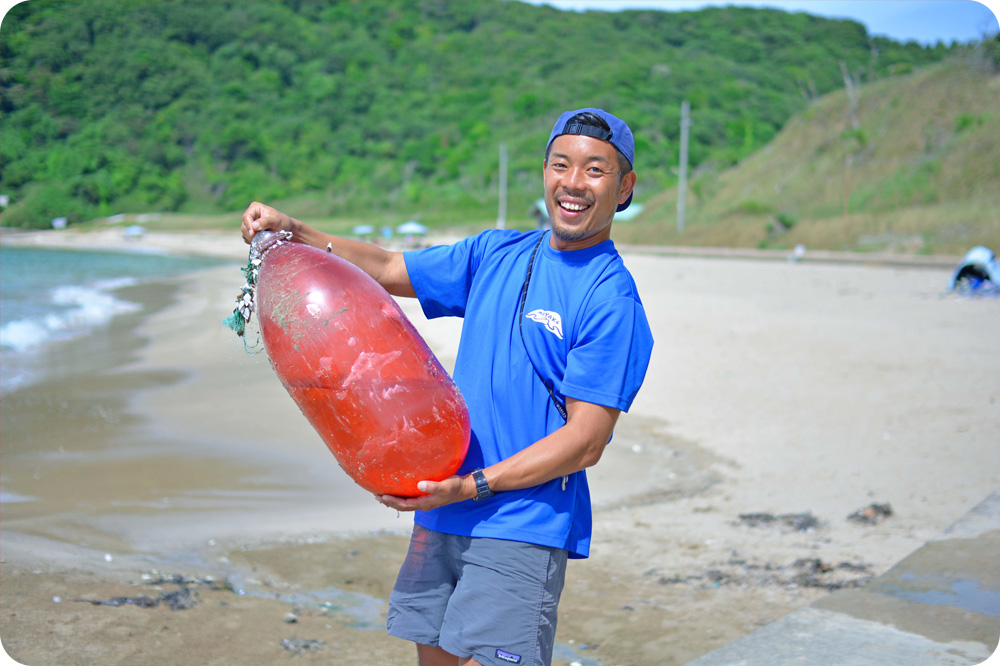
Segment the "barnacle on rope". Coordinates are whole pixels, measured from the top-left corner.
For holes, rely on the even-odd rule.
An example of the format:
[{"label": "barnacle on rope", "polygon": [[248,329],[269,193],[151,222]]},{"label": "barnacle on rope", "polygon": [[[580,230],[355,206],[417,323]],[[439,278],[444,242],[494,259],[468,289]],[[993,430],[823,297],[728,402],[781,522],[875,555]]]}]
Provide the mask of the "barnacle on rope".
[{"label": "barnacle on rope", "polygon": [[244,338],[244,344],[247,351],[259,351],[259,336],[256,344],[252,347],[246,345],[245,333],[255,308],[255,291],[264,254],[273,247],[277,246],[290,239],[293,234],[283,231],[274,233],[270,232],[260,232],[251,245],[247,265],[240,269],[245,278],[245,283],[236,299],[236,306],[232,315],[223,320],[223,324],[233,330],[239,337]]}]

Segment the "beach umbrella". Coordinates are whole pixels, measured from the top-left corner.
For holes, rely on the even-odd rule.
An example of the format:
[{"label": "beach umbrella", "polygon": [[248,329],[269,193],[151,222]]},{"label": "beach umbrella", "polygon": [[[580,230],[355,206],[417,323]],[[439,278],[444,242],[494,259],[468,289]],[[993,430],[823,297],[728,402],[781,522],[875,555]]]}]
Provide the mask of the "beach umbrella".
[{"label": "beach umbrella", "polygon": [[375,230],[372,225],[358,225],[353,227],[352,234],[360,236],[373,234]]},{"label": "beach umbrella", "polygon": [[397,232],[401,234],[426,234],[428,229],[424,226],[414,221],[409,221],[397,227]]},{"label": "beach umbrella", "polygon": [[629,208],[624,211],[616,212],[614,216],[614,220],[625,221],[630,220],[636,217],[643,209],[643,204],[632,203]]},{"label": "beach umbrella", "polygon": [[123,237],[127,240],[136,240],[142,238],[146,232],[145,228],[139,225],[130,225],[123,230],[122,233]]}]

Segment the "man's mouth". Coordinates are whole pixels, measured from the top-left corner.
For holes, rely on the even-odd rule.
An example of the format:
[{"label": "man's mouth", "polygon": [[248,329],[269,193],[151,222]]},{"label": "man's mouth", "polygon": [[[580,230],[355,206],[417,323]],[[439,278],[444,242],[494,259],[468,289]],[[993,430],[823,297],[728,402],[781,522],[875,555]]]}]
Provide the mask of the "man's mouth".
[{"label": "man's mouth", "polygon": [[588,204],[573,203],[560,201],[559,200],[558,204],[561,208],[570,212],[579,212],[587,209],[591,206]]}]

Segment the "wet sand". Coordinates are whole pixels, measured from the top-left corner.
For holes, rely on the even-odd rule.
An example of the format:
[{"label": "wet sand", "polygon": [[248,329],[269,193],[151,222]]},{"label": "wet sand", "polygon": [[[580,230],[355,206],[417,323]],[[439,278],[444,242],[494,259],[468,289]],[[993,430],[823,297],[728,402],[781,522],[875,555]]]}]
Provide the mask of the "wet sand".
[{"label": "wet sand", "polygon": [[[860,585],[910,554],[1000,486],[1000,356],[994,347],[1000,324],[999,302],[944,295],[950,269],[626,255],[653,325],[656,347],[645,385],[591,478],[597,510],[592,558],[571,564],[561,609],[556,664],[683,664],[843,587]],[[8,654],[25,664],[280,663],[297,654],[296,663],[414,663],[413,647],[384,635],[385,605],[412,523],[352,484],[284,392],[263,355],[247,355],[240,340],[221,324],[243,282],[238,268],[247,251],[234,233],[233,238],[200,238],[200,246],[234,264],[123,292],[147,308],[54,355],[55,380],[4,396],[0,419],[3,494],[32,500],[0,504],[0,637]],[[461,322],[425,320],[413,301],[404,308],[446,367],[452,365]],[[184,588],[192,591],[194,606],[182,610],[134,605]],[[850,514],[873,504],[890,504],[893,515],[868,523],[847,520]],[[43,243],[116,244],[114,236],[45,235]],[[177,248],[180,238],[153,236],[142,243]],[[134,603],[94,605],[120,596]]]}]

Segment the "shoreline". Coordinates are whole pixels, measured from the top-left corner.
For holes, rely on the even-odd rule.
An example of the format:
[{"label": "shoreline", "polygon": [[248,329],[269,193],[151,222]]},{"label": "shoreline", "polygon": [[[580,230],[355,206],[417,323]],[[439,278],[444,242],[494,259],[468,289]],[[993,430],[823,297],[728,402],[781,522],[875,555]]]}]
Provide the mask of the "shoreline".
[{"label": "shoreline", "polygon": [[[140,238],[126,238],[118,228],[79,230],[25,230],[0,227],[0,244],[71,249],[89,249],[127,251],[153,251],[173,254],[210,256],[222,259],[246,260],[246,251],[234,248],[233,238],[239,235],[214,231],[192,232],[147,232]],[[649,255],[662,257],[767,261],[939,269],[955,270],[964,257],[954,255],[933,255],[881,252],[858,252],[803,249],[801,253],[789,250],[702,246],[680,246],[620,244],[616,242],[616,246],[621,254]],[[448,236],[434,239],[434,243],[449,243],[459,239]]]},{"label": "shoreline", "polygon": [[140,238],[129,238],[124,236],[121,229],[112,228],[82,231],[76,230],[26,230],[2,228],[0,232],[0,244],[15,246],[85,250],[117,251],[139,253],[151,252],[184,256],[202,256],[246,262],[248,249],[239,238],[238,233],[228,234],[213,231],[197,232],[147,232]]},{"label": "shoreline", "polygon": [[[592,558],[569,567],[560,616],[556,664],[683,664],[827,595],[831,589],[863,584],[921,546],[1000,486],[1000,455],[993,440],[1000,427],[1000,365],[988,334],[1000,325],[995,304],[945,297],[948,272],[942,268],[848,266],[651,256],[622,252],[640,288],[658,342],[647,381],[600,463],[589,472],[595,505]],[[413,663],[412,646],[387,638],[377,625],[408,540],[409,522],[355,489],[281,388],[263,355],[247,357],[238,338],[220,324],[243,282],[237,265],[247,253],[238,236],[199,243],[234,257],[234,264],[167,280],[171,304],[140,316],[134,333],[146,341],[124,365],[91,375],[85,385],[64,383],[4,411],[4,486],[16,492],[36,474],[51,490],[50,512],[23,503],[3,504],[0,635],[10,655],[26,663],[276,663],[289,657],[283,638],[324,641],[296,656],[302,663]],[[227,581],[228,589],[188,582],[198,601],[191,609],[112,607],[69,601],[165,593],[181,586],[142,580],[153,571]],[[423,319],[415,302],[403,308],[447,368],[452,364],[461,322]],[[890,503],[894,515],[868,525],[849,521],[848,514],[876,503]],[[809,570],[797,561],[856,565],[858,570]],[[817,523],[800,532],[787,517],[814,517]],[[10,433],[11,413],[36,419]],[[60,401],[80,407],[70,415],[48,408]],[[740,518],[751,513],[773,517],[756,523]]]}]

